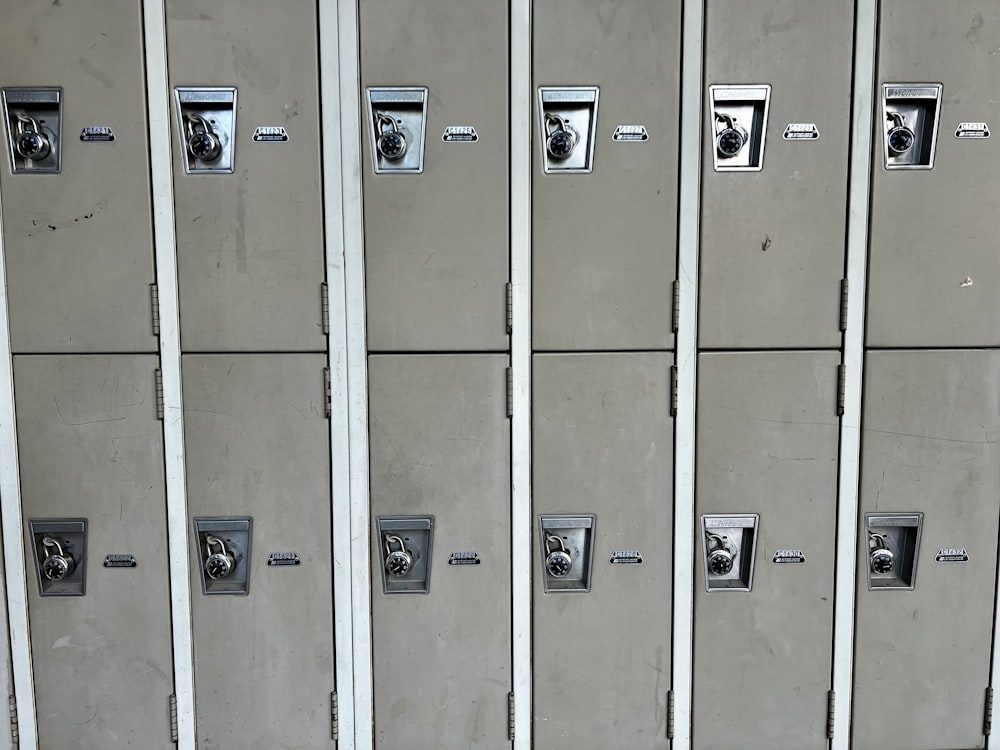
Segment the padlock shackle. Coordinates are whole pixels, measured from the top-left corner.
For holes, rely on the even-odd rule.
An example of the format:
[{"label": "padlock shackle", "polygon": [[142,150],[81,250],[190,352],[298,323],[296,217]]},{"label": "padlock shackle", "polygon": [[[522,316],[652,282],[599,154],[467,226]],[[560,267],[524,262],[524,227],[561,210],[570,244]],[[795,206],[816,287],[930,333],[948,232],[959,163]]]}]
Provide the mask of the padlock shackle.
[{"label": "padlock shackle", "polygon": [[731,555],[734,560],[737,555],[737,550],[734,544],[732,544],[721,536],[710,532],[706,532],[706,537],[710,542],[714,542],[717,546],[713,549],[709,549],[709,553],[716,551],[723,551]]},{"label": "padlock shackle", "polygon": [[[398,133],[399,131],[396,121],[392,116],[380,112],[376,112],[376,123],[378,131],[377,135],[381,136],[384,133],[389,132]],[[388,131],[382,126],[388,126],[389,130]]]},{"label": "padlock shackle", "polygon": [[[45,536],[42,540],[43,547],[47,549],[54,546],[59,557],[65,557],[62,547],[58,540],[50,536]],[[52,553],[47,552],[46,556],[49,557]]]}]

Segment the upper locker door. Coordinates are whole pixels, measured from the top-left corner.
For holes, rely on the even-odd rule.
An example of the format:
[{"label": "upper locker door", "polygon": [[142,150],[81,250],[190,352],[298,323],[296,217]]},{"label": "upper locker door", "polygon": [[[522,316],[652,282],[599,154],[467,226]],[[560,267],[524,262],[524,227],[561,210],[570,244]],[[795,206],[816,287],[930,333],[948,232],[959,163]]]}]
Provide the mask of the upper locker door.
[{"label": "upper locker door", "polygon": [[[1000,6],[987,0],[954,0],[945,4],[928,0],[882,0],[880,13],[870,240],[867,344],[879,347],[932,346],[1000,346],[1000,294],[996,293],[1000,275],[996,254],[997,179],[995,166],[1000,160],[1000,138],[983,136],[1000,128],[1000,65],[995,51],[1000,47]],[[920,139],[901,155],[890,148],[889,137],[895,112],[903,118],[901,125]],[[917,83],[940,88],[935,101],[932,91],[914,90]]]},{"label": "upper locker door", "polygon": [[182,347],[186,351],[322,351],[327,347],[322,328],[321,285],[324,279],[324,250],[319,149],[316,5],[309,2],[277,3],[266,0],[166,0],[169,73],[171,91],[178,276]]},{"label": "upper locker door", "polygon": [[736,349],[840,346],[841,280],[844,276],[848,152],[854,9],[852,0],[806,3],[795,0],[723,0],[707,3],[705,38],[705,109],[703,155],[699,337],[703,348]]},{"label": "upper locker door", "polygon": [[505,286],[508,280],[508,5],[490,0],[404,0],[392,2],[361,1],[360,6],[360,42],[362,91],[362,147],[368,344],[371,351],[501,351],[507,347]]},{"label": "upper locker door", "polygon": [[696,443],[696,511],[693,718],[693,750],[736,748],[743,750],[824,750],[827,746],[827,696],[831,680],[832,656],[839,422],[836,413],[838,352],[708,353],[700,356]]},{"label": "upper locker door", "polygon": [[[585,748],[628,748],[632,750],[666,750],[667,746],[667,693],[671,686],[672,504],[673,421],[670,415],[670,368],[673,357],[668,353],[536,354],[533,366],[533,484],[534,510],[533,689],[532,730],[535,747],[550,750]],[[570,556],[568,573],[554,576],[548,565],[558,564],[563,547]]]},{"label": "upper locker door", "polygon": [[[861,526],[859,535],[852,726],[854,750],[967,750],[984,747],[985,692],[990,683],[991,641],[996,593],[1000,467],[1000,351],[872,351],[866,360],[860,489]],[[895,568],[882,576],[871,572],[877,550],[888,546]],[[898,523],[922,513],[922,527]],[[909,541],[899,532],[911,530]],[[889,537],[885,545],[875,535]]]},{"label": "upper locker door", "polygon": [[[533,122],[533,341],[535,350],[576,350],[667,349],[672,347],[672,286],[676,276],[676,230],[680,100],[679,85],[681,16],[679,0],[645,0],[623,4],[596,0],[553,0],[533,4],[534,117]],[[568,120],[572,153],[563,157],[559,119]]]},{"label": "upper locker door", "polygon": [[371,560],[375,746],[380,750],[431,748],[438,750],[508,750],[508,696],[511,686],[511,611],[510,432],[506,409],[506,355],[376,355],[369,358],[370,404],[372,555]]},{"label": "upper locker door", "polygon": [[[140,0],[111,0],[85,3],[22,2],[5,4],[0,39],[0,83],[7,106],[0,106],[4,127],[2,165],[0,172],[11,345],[15,352],[123,352],[154,351],[149,283],[154,282],[141,6]],[[24,139],[18,149],[18,129]]]}]

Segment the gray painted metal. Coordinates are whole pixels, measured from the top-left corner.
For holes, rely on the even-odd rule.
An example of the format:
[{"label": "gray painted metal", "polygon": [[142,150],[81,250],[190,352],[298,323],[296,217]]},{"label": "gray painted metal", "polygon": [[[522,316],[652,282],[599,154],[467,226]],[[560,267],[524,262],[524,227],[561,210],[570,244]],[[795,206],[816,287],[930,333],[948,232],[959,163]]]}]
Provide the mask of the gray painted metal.
[{"label": "gray painted metal", "polygon": [[[250,596],[201,596],[201,556],[194,542],[191,549],[192,608],[198,738],[204,747],[282,747],[311,749],[331,746],[329,695],[334,690],[329,431],[325,416],[323,374],[326,355],[186,355],[182,361],[189,514],[193,517],[251,516],[253,520]],[[268,556],[275,552],[296,552],[302,562],[297,566],[267,566]]]},{"label": "gray painted metal", "polygon": [[[63,87],[62,174],[10,174],[9,151],[0,161],[0,187],[4,192],[3,228],[8,287],[11,345],[14,352],[154,352],[148,284],[154,280],[150,216],[150,199],[140,4],[134,0],[112,0],[100,3],[15,3],[4,7],[0,43],[0,86],[59,86]],[[110,126],[117,137],[114,143],[81,143],[81,130],[91,126]]]},{"label": "gray painted metal", "polygon": [[[534,543],[533,661],[535,692],[532,730],[536,747],[551,749],[628,747],[637,750],[667,749],[666,704],[671,672],[672,492],[673,423],[669,405],[671,355],[664,353],[535,355],[533,369],[533,495],[536,514],[596,514],[591,592],[543,594],[544,573],[537,534]],[[643,564],[609,564],[615,550],[637,550],[642,556]]]},{"label": "gray painted metal", "polygon": [[[1000,70],[993,64],[1000,41],[1000,5],[984,0],[955,0],[944,5],[928,0],[884,0],[881,5],[877,82],[924,82],[944,84],[934,170],[886,172],[882,163],[882,122],[875,122],[876,146],[873,157],[867,344],[871,346],[995,346],[1000,344],[1000,296],[994,292],[1000,270],[996,260],[996,181],[993,166],[1000,158],[1000,142],[995,133],[1000,124]],[[986,122],[995,134],[989,139],[955,138],[959,122]]]},{"label": "gray painted metal", "polygon": [[[171,748],[167,701],[173,690],[164,484],[162,427],[156,417],[154,385],[155,356],[22,356],[14,358],[18,438],[23,516],[27,518],[87,518],[88,527],[87,589],[84,597],[40,598],[30,536],[25,522],[25,549],[33,674],[36,688],[39,747],[46,748]],[[138,567],[122,569],[102,567],[106,554],[134,554]]]},{"label": "gray painted metal", "polygon": [[[168,0],[166,7],[170,86],[234,86],[238,92],[233,174],[184,174],[184,150],[174,131],[174,184],[181,340],[184,351],[324,351],[327,345],[322,332],[320,283],[324,280],[316,36],[316,8],[314,3],[285,4],[254,0],[235,3],[224,0]],[[252,136],[258,126],[284,126],[289,134],[288,142],[254,143]]]},{"label": "gray painted metal", "polygon": [[[715,116],[706,109],[704,118],[699,329],[699,345],[706,348],[838,347],[839,343],[840,281],[844,274],[849,123],[854,3],[848,0],[806,4],[795,0],[730,0],[707,4],[705,38],[705,84],[771,84],[771,92],[762,172],[714,172],[713,167]],[[815,123],[820,139],[799,141],[782,139],[787,124]]]},{"label": "gray painted metal", "polygon": [[[507,695],[511,688],[510,431],[505,405],[505,355],[404,356],[369,356],[369,390],[372,541],[372,597],[375,747],[385,750],[400,748],[438,748],[442,750],[510,748],[507,732]],[[434,515],[434,536],[429,594],[383,595],[379,570],[384,563],[374,518],[384,516]],[[453,552],[478,552],[480,565],[448,565]]]},{"label": "gray painted metal", "polygon": [[[860,512],[924,512],[915,590],[867,591],[867,541],[862,533],[858,548],[853,735],[854,749],[961,750],[984,747],[983,727],[984,693],[989,683],[998,535],[1000,436],[1000,351],[869,352],[865,372]],[[941,548],[966,548],[970,559],[965,563],[936,563]]]},{"label": "gray painted metal", "polygon": [[[549,0],[533,5],[533,66],[535,86],[599,86],[600,98],[592,175],[544,174],[543,144],[537,114],[533,119],[533,345],[536,350],[664,349],[674,345],[671,327],[671,286],[676,276],[676,234],[679,122],[680,1],[645,0],[610,6],[598,0]],[[612,142],[612,136],[619,125],[645,125],[650,139],[644,142]]]},{"label": "gray painted metal", "polygon": [[[835,412],[838,352],[770,353],[703,354],[699,364],[696,459],[696,513],[759,513],[757,552],[752,592],[706,592],[702,562],[696,559],[693,714],[693,749],[728,747],[744,750],[803,750],[827,748],[827,694],[831,680],[837,460],[839,425]],[[774,564],[772,560],[776,550],[803,550],[805,564]]]},{"label": "gray painted metal", "polygon": [[[361,86],[425,86],[429,88],[423,174],[373,174],[367,122],[363,145],[344,144],[347,148],[362,147],[362,175],[364,190],[367,319],[369,350],[499,351],[507,347],[504,294],[508,273],[508,7],[493,0],[470,0],[460,3],[443,0],[416,0],[405,5],[367,0],[360,3]],[[446,127],[472,125],[480,136],[477,143],[446,143],[442,139]]]}]

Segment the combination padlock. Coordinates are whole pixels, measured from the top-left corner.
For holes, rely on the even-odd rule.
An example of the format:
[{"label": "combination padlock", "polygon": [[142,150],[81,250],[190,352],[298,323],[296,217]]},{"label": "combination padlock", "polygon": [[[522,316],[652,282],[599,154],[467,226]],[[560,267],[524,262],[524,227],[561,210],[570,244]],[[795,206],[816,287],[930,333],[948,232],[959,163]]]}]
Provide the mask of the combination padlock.
[{"label": "combination padlock", "polygon": [[44,536],[41,542],[47,553],[41,568],[43,576],[48,580],[56,582],[61,580],[72,573],[75,567],[75,562],[72,556],[64,552],[61,543],[51,536]]},{"label": "combination padlock", "polygon": [[871,571],[876,574],[883,575],[891,573],[894,567],[894,554],[889,550],[885,535],[869,532],[870,564]]},{"label": "combination padlock", "polygon": [[708,570],[711,575],[718,576],[726,575],[732,570],[737,554],[737,548],[724,536],[708,533],[706,537],[710,546],[707,560]]},{"label": "combination padlock", "polygon": [[[401,537],[395,535],[387,534],[384,538],[386,556],[385,561],[385,569],[390,576],[397,577],[403,577],[411,570],[413,562],[413,556],[405,547],[405,543]],[[393,549],[393,544],[398,544],[399,548],[398,550]]]},{"label": "combination padlock", "polygon": [[901,155],[909,151],[915,141],[915,134],[910,128],[906,126],[904,117],[899,112],[887,112],[887,119],[893,123],[886,136],[889,150],[895,155]]},{"label": "combination padlock", "polygon": [[578,140],[578,134],[568,120],[557,114],[545,113],[546,149],[552,159],[562,161],[570,157],[576,147]]},{"label": "combination padlock", "polygon": [[551,576],[558,578],[566,577],[569,573],[572,567],[572,558],[563,541],[559,536],[553,535],[546,535],[545,544],[546,557],[545,561],[546,569]]},{"label": "combination padlock", "polygon": [[49,155],[51,148],[49,140],[35,119],[25,113],[20,112],[16,114],[17,122],[15,140],[15,151],[23,158],[27,160],[40,160]]},{"label": "combination padlock", "polygon": [[199,115],[188,113],[186,117],[186,131],[188,151],[192,157],[203,162],[211,162],[219,159],[222,153],[222,144],[220,139],[213,130],[209,122]]},{"label": "combination padlock", "polygon": [[[717,132],[716,139],[717,151],[722,158],[733,158],[741,152],[746,144],[748,137],[747,131],[740,125],[736,117],[722,113],[716,112]],[[718,124],[722,124],[722,129],[718,130]]]},{"label": "combination padlock", "polygon": [[[210,534],[206,538],[205,544],[207,557],[204,566],[205,573],[210,580],[223,580],[232,574],[236,566],[236,560],[232,553],[227,549],[223,540]],[[221,551],[215,552],[211,551],[213,547],[217,547]]]},{"label": "combination padlock", "polygon": [[388,114],[376,113],[376,123],[377,135],[376,148],[383,158],[390,161],[398,161],[405,156],[407,145],[405,137],[399,129],[396,120]]}]

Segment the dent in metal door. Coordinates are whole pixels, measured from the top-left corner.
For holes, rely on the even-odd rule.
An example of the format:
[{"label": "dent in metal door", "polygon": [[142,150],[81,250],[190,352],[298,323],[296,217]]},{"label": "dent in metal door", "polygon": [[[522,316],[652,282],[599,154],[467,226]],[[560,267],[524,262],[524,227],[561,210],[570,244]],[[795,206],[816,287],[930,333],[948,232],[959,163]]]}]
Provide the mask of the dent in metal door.
[{"label": "dent in metal door", "polygon": [[[553,161],[547,155],[543,113],[536,111],[533,120],[533,341],[537,350],[664,349],[673,346],[671,292],[676,275],[676,216],[679,125],[680,2],[659,0],[611,4],[597,0],[548,0],[533,7],[533,73],[535,88],[598,87],[599,103],[590,174],[546,173]],[[587,144],[581,142],[575,149],[582,154]],[[534,107],[543,106],[536,93]]]},{"label": "dent in metal door", "polygon": [[[371,351],[498,351],[507,348],[505,286],[509,279],[508,226],[508,6],[491,0],[411,0],[387,3],[364,0],[360,3],[360,69],[362,89],[427,89],[423,128],[409,129],[407,156],[396,163],[403,168],[413,163],[412,173],[384,172],[385,163],[373,164],[371,139],[377,125],[365,116],[363,142],[352,146],[362,150],[366,266],[367,334]],[[421,173],[415,167],[420,140],[424,142]]]},{"label": "dent in metal door", "polygon": [[[162,429],[156,413],[155,356],[19,356],[14,359],[18,440],[31,645],[40,747],[171,748],[167,698],[173,691]],[[34,580],[36,564],[28,519],[58,519],[87,518],[86,561],[87,586],[84,596],[42,597]],[[132,556],[135,567],[105,565],[106,560],[127,559]]]},{"label": "dent in metal door", "polygon": [[[884,166],[888,123],[879,122],[877,105],[872,157],[871,231],[867,325],[867,344],[879,347],[935,346],[940,347],[995,346],[1000,344],[1000,298],[995,289],[1000,276],[995,254],[996,177],[993,166],[1000,158],[1000,139],[979,137],[1000,125],[1000,74],[994,54],[1000,45],[1000,6],[983,0],[955,0],[944,5],[930,0],[886,0],[880,4],[877,84],[919,83],[942,85],[939,122],[932,169],[887,171]],[[928,102],[927,115],[933,115],[935,104]]]},{"label": "dent in metal door", "polygon": [[[378,749],[437,748],[443,750],[508,749],[507,696],[511,688],[510,433],[506,410],[506,355],[389,355],[369,357],[372,545],[372,599],[375,741]],[[430,552],[427,593],[383,593],[380,571],[387,563],[377,520],[389,516],[417,520],[433,516],[433,545]]]},{"label": "dent in metal door", "polygon": [[[714,348],[834,347],[841,343],[839,311],[844,262],[854,3],[849,0],[807,4],[793,0],[724,0],[707,4],[705,34],[705,81],[699,333],[701,347]],[[740,159],[716,159],[720,117],[728,114],[724,102],[716,101],[715,111],[710,111],[709,89],[740,84],[770,84],[764,157],[759,171],[716,171],[714,166]]]},{"label": "dent in metal door", "polygon": [[[706,590],[703,560],[696,560],[694,628],[693,749],[700,750],[729,747],[745,750],[820,750],[827,747],[827,695],[831,681],[839,420],[835,417],[839,355],[835,352],[701,354],[699,369],[696,451],[696,515],[735,514],[749,518],[757,514],[753,583],[751,591]],[[704,554],[699,540],[695,554]]]},{"label": "dent in metal door", "polygon": [[[139,0],[109,0],[99,3],[15,3],[4,6],[0,45],[0,87],[62,88],[61,136],[47,161],[61,162],[60,174],[12,173],[10,144],[4,142],[0,187],[3,193],[3,228],[8,287],[11,345],[15,352],[153,352],[157,347],[152,331],[149,284],[154,280],[141,11]],[[38,126],[52,136],[48,121]],[[11,113],[25,109],[11,102]]]},{"label": "dent in metal door", "polygon": [[577,525],[593,514],[592,571],[589,589],[545,593],[546,577],[537,529],[534,536],[533,661],[534,700],[532,729],[535,746],[555,750],[588,747],[627,747],[634,750],[663,750],[670,745],[666,735],[666,701],[671,682],[672,485],[673,427],[669,403],[671,355],[658,353],[621,354],[535,355],[533,366],[533,511],[543,519],[576,516]]},{"label": "dent in metal door", "polygon": [[321,325],[321,283],[324,278],[323,217],[321,201],[316,3],[275,3],[264,0],[167,0],[166,14],[171,95],[177,87],[236,88],[236,133],[218,133],[231,141],[231,152],[212,163],[230,159],[233,174],[184,173],[190,164],[187,146],[172,126],[178,279],[182,345],[185,351],[321,351],[327,348]]},{"label": "dent in metal door", "polygon": [[[291,747],[311,750],[330,746],[330,694],[334,689],[329,424],[325,414],[323,355],[186,355],[183,360],[188,509],[192,519],[252,518],[249,595],[202,595],[202,551],[192,542],[191,577],[197,728],[200,741],[210,747]],[[273,560],[283,560],[299,558],[300,565],[268,564]]]},{"label": "dent in metal door", "polygon": [[[853,708],[853,747],[860,750],[905,746],[909,750],[966,750],[985,747],[983,732],[985,689],[989,684],[997,554],[1000,447],[996,439],[1000,431],[1000,351],[901,351],[869,353],[866,361],[862,443]],[[913,589],[868,590],[870,547],[863,523],[876,513],[897,515],[924,513]]]}]

